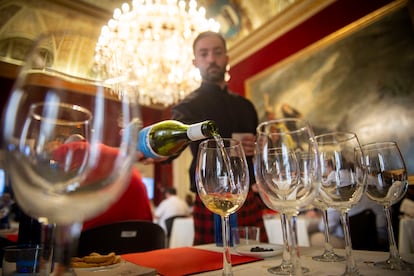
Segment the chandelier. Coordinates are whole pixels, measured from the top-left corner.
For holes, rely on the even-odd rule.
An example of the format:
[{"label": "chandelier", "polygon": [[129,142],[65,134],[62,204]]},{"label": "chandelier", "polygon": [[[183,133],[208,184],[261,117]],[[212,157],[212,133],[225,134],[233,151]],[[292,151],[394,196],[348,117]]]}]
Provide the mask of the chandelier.
[{"label": "chandelier", "polygon": [[[117,70],[117,76],[121,70],[126,82],[136,84],[139,103],[148,106],[158,105],[169,106],[179,101],[198,86],[201,78],[198,70],[192,64],[193,55],[192,44],[194,39],[200,32],[210,30],[219,31],[219,25],[215,20],[205,18],[205,11],[203,7],[197,8],[196,0],[189,0],[187,6],[186,1],[168,0],[132,0],[132,8],[126,3],[114,10],[113,18],[102,28],[95,52],[96,63],[106,66],[110,70]],[[120,89],[117,93],[120,95],[127,90]],[[111,53],[116,53],[115,59]]]}]

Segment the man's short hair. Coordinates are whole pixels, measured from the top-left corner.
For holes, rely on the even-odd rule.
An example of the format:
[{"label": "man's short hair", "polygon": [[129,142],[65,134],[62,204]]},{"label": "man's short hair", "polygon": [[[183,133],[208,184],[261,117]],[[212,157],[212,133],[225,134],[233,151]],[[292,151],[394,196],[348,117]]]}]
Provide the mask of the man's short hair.
[{"label": "man's short hair", "polygon": [[198,41],[203,38],[206,37],[210,36],[214,36],[220,39],[222,42],[225,50],[227,50],[226,41],[224,37],[219,33],[211,31],[204,31],[206,32],[202,32],[194,39],[193,46],[193,52],[195,55],[195,47]]},{"label": "man's short hair", "polygon": [[173,195],[176,195],[177,192],[175,187],[169,187],[165,188],[164,192],[165,190],[165,194],[166,193]]}]

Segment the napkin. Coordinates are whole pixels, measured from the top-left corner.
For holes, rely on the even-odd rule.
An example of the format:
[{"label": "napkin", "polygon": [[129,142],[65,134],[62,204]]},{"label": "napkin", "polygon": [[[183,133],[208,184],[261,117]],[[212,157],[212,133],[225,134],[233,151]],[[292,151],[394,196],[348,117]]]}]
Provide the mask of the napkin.
[{"label": "napkin", "polygon": [[[155,268],[159,274],[171,276],[186,275],[203,272],[221,269],[223,265],[223,254],[219,252],[215,252],[191,247],[182,247],[176,248],[155,250],[141,253],[134,253],[121,255],[122,258],[130,262],[143,266]],[[235,255],[231,255],[232,265],[247,263],[257,261],[262,259],[251,257]]]}]

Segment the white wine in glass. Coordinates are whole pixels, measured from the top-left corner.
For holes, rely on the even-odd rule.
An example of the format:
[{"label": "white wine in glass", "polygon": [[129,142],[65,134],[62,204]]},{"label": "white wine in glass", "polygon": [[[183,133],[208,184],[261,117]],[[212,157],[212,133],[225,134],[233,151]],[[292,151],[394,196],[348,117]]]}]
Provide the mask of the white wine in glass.
[{"label": "white wine in glass", "polygon": [[406,165],[399,148],[396,142],[376,142],[368,144],[362,146],[362,152],[366,167],[367,173],[367,187],[366,194],[368,198],[383,206],[387,221],[388,228],[389,248],[389,257],[387,260],[375,263],[374,265],[384,269],[404,271],[414,271],[414,264],[408,262],[402,259],[399,254],[393,231],[391,216],[391,206],[401,200],[407,192],[408,186],[408,179]]},{"label": "white wine in glass", "polygon": [[214,139],[209,139],[200,143],[197,157],[196,180],[197,191],[204,205],[212,212],[221,216],[222,222],[223,252],[223,275],[233,275],[231,263],[231,258],[229,242],[230,233],[229,224],[229,216],[237,211],[245,202],[249,189],[249,172],[246,159],[241,142],[237,140],[228,138],[220,138],[219,136]]},{"label": "white wine in glass", "polygon": [[[53,275],[74,275],[70,265],[71,257],[75,250],[83,222],[101,213],[120,196],[127,186],[131,168],[136,158],[136,148],[139,130],[141,126],[140,114],[136,97],[130,94],[133,89],[127,81],[128,77],[123,70],[115,70],[123,53],[113,53],[111,59],[117,59],[118,63],[107,60],[108,69],[102,62],[98,63],[95,48],[99,35],[63,31],[46,34],[39,37],[30,52],[17,78],[5,109],[3,120],[3,147],[7,157],[12,186],[17,202],[26,214],[51,224],[56,224],[54,255],[55,259]],[[49,275],[49,271],[43,271],[44,275]]]}]

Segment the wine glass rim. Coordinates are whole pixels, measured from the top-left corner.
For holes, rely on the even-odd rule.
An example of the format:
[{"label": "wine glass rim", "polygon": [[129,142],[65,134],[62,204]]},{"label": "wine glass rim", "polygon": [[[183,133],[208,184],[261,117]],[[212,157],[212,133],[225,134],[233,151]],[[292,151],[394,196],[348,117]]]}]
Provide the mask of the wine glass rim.
[{"label": "wine glass rim", "polygon": [[47,106],[61,106],[65,108],[66,109],[74,110],[85,115],[86,116],[82,119],[69,121],[67,120],[58,120],[60,124],[71,125],[75,125],[86,122],[91,121],[92,117],[92,114],[88,109],[78,105],[66,103],[50,102],[37,102],[30,105],[30,114],[37,120],[45,119],[44,115],[42,114],[37,113],[35,110],[40,107]]},{"label": "wine glass rim", "polygon": [[393,141],[381,141],[377,142],[372,142],[361,145],[361,148],[364,150],[377,149],[384,148],[382,149],[387,148],[398,147],[397,142]]},{"label": "wine glass rim", "polygon": [[[205,149],[215,149],[218,147],[216,146],[208,146],[212,143],[217,146],[218,142],[215,138],[209,138],[205,140],[204,140],[200,143],[199,147]],[[232,138],[221,138],[223,142],[226,141],[230,141],[230,144],[226,144],[225,143],[224,148],[233,148],[237,147],[241,145],[241,143],[239,140]]]},{"label": "wine glass rim", "polygon": [[[351,140],[355,138],[358,139],[357,135],[355,132],[347,131],[332,131],[334,132],[329,132],[321,134],[315,136],[315,141],[319,144],[330,144],[334,142],[334,141],[338,142],[345,142]],[[336,139],[333,141],[328,141],[320,140],[326,137],[331,137]]]},{"label": "wine glass rim", "polygon": [[295,122],[295,123],[299,122],[302,124],[300,128],[292,130],[287,129],[284,133],[293,133],[301,131],[305,128],[308,127],[310,130],[310,125],[309,121],[302,118],[282,118],[278,119],[275,119],[266,121],[261,123],[257,126],[256,130],[258,134],[267,134],[266,132],[262,130],[263,127],[274,124],[282,124],[291,122]]}]

